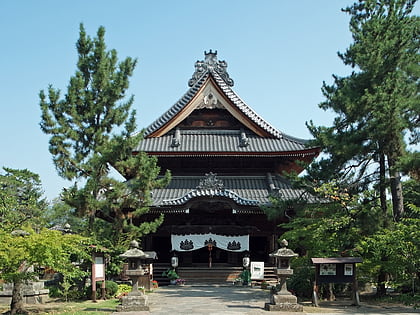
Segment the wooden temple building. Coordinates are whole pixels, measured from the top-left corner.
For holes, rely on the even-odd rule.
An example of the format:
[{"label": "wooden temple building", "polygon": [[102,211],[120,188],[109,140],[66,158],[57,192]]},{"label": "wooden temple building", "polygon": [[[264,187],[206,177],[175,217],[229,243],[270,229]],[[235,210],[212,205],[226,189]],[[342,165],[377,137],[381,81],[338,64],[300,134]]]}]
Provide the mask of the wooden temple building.
[{"label": "wooden temple building", "polygon": [[195,62],[195,71],[188,83],[189,89],[181,98],[146,129],[143,139],[134,152],[144,151],[158,158],[158,163],[162,171],[169,169],[173,178],[167,187],[153,191],[153,205],[148,215],[152,217],[164,214],[164,222],[156,232],[145,237],[142,244],[144,250],[156,251],[158,258],[156,266],[169,267],[172,255],[177,254],[179,262],[178,273],[188,279],[194,278],[194,270],[202,269],[207,278],[212,270],[242,268],[243,256],[248,255],[252,261],[265,262],[268,267],[271,263],[269,254],[277,248],[277,241],[282,232],[278,227],[279,221],[270,221],[260,206],[268,203],[270,194],[286,199],[295,199],[305,192],[291,188],[290,184],[281,174],[285,171],[303,171],[298,161],[311,162],[318,154],[320,149],[306,146],[307,141],[290,136],[277,129],[261,117],[232,90],[234,83],[227,72],[227,63],[217,59],[217,52],[205,52],[205,60]]}]

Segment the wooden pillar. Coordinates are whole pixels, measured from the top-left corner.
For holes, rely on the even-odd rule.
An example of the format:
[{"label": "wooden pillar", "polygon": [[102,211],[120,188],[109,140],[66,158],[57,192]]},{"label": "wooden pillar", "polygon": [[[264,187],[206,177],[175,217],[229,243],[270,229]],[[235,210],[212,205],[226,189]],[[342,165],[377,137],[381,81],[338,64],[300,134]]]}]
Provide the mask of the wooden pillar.
[{"label": "wooden pillar", "polygon": [[356,267],[354,263],[353,266],[353,277],[352,290],[352,294],[353,304],[357,306],[360,306],[360,302],[358,288],[358,284],[356,274]]},{"label": "wooden pillar", "polygon": [[317,264],[315,270],[315,280],[313,286],[313,295],[312,297],[313,305],[317,307],[319,306],[319,300],[318,302],[319,292],[318,278],[319,272],[319,264]]},{"label": "wooden pillar", "polygon": [[210,242],[207,246],[208,246],[209,256],[208,264],[209,268],[212,268],[212,252],[213,246]]},{"label": "wooden pillar", "polygon": [[97,302],[96,299],[96,275],[95,260],[95,256],[93,253],[92,258],[92,263],[91,278],[92,294],[91,298],[93,302]]}]

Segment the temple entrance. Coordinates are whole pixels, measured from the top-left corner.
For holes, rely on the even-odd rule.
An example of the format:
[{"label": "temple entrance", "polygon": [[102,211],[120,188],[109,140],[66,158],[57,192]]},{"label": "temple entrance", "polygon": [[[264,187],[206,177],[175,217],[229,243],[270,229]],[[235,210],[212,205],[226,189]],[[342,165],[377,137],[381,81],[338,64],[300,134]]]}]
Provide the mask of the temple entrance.
[{"label": "temple entrance", "polygon": [[206,247],[205,247],[192,252],[192,263],[195,264],[206,264],[208,263],[210,258],[211,258],[213,264],[227,263],[227,252],[223,250],[216,247],[213,247],[211,251]]},{"label": "temple entrance", "polygon": [[241,266],[243,253],[238,253],[226,251],[217,247],[213,247],[211,251],[211,258],[210,253],[208,247],[204,247],[197,250],[188,252],[179,252],[177,253],[179,260],[180,266],[191,267],[196,266],[205,267],[209,267],[210,257],[211,259],[211,266]]},{"label": "temple entrance", "polygon": [[206,266],[210,268],[216,265],[227,265],[240,266],[244,253],[249,251],[249,235],[224,235],[209,233],[203,234],[172,234],[171,237],[172,250],[177,253],[179,259],[180,265],[189,266]]}]

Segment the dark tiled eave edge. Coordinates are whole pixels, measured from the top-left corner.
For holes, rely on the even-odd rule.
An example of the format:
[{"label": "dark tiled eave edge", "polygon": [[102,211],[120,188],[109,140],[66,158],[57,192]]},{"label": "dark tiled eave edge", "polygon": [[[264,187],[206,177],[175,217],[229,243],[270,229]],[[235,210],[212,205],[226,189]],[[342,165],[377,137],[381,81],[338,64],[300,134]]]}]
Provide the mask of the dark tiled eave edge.
[{"label": "dark tiled eave edge", "polygon": [[260,203],[256,200],[252,200],[241,197],[235,193],[229,190],[211,189],[196,189],[191,191],[185,195],[179,198],[168,200],[163,200],[162,205],[163,206],[178,205],[182,205],[186,203],[192,199],[198,197],[221,197],[230,199],[239,205],[252,206],[258,206]]},{"label": "dark tiled eave edge", "polygon": [[[189,210],[189,208],[184,206],[185,207],[173,207],[175,206],[169,207],[154,207],[150,209],[149,213],[154,214],[188,214]],[[249,206],[248,208],[244,209],[233,209],[235,214],[242,215],[265,215],[265,212],[259,208],[255,207],[250,208]]]},{"label": "dark tiled eave edge", "polygon": [[318,156],[318,148],[312,148],[306,151],[297,151],[275,152],[266,152],[262,153],[258,152],[253,153],[245,152],[247,153],[235,152],[168,152],[166,151],[162,152],[146,152],[150,155],[161,157],[214,157],[267,157],[297,157]]},{"label": "dark tiled eave edge", "polygon": [[[179,153],[200,152],[209,152],[228,153],[237,152],[241,154],[249,153],[247,154],[282,152],[307,152],[312,148],[300,142],[292,141],[285,137],[281,139],[275,138],[264,138],[252,133],[245,133],[240,130],[183,129],[169,132],[159,137],[150,137],[142,140],[135,149],[135,151],[155,152],[159,153],[164,152],[175,152]],[[246,143],[242,142],[245,138]]]}]

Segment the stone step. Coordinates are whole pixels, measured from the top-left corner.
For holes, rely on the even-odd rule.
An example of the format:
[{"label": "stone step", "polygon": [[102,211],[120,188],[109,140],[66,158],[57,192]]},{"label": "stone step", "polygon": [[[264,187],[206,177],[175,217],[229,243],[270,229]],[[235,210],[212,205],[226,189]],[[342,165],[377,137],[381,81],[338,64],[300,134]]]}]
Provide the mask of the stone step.
[{"label": "stone step", "polygon": [[[178,267],[176,270],[180,278],[186,279],[189,284],[203,283],[216,284],[231,283],[238,278],[243,270],[243,267],[221,266],[213,266],[210,268],[204,265],[199,266],[189,267]],[[170,267],[166,265],[156,264],[154,267],[154,272],[153,274],[154,280],[158,281],[159,285],[169,285],[169,279],[161,275]],[[275,267],[267,266],[264,271],[264,280],[261,280],[252,281],[254,284],[258,285],[265,280],[270,284],[275,284],[277,281],[277,277]]]}]

